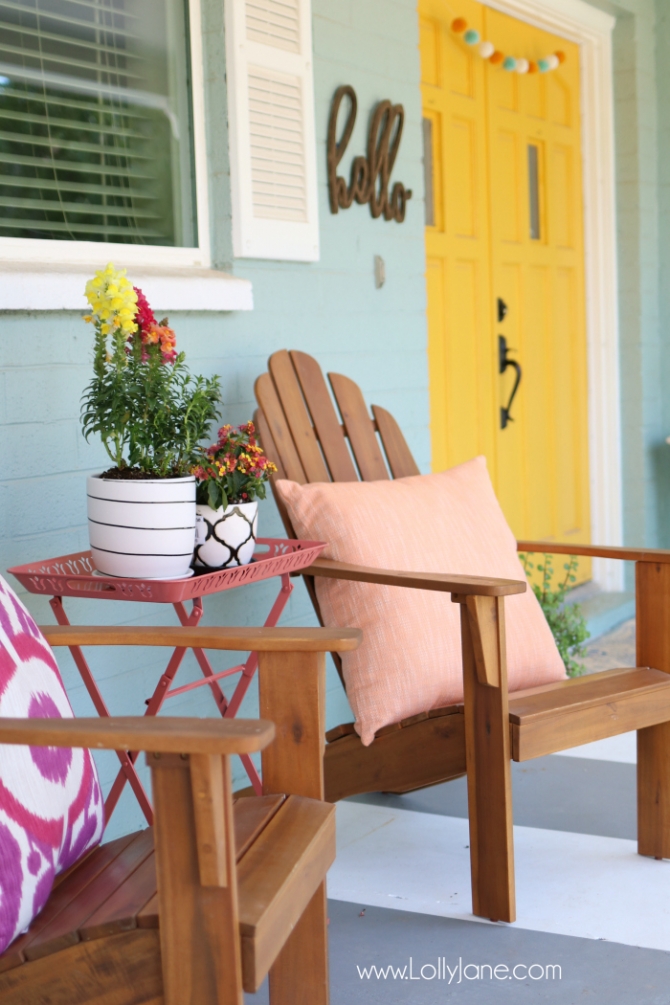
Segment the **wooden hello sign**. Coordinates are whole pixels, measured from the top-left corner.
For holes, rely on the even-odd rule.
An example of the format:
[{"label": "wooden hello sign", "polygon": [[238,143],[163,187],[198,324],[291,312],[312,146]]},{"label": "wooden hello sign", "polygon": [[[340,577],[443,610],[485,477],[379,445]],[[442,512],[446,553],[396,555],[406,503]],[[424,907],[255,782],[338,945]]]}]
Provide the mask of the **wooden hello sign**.
[{"label": "wooden hello sign", "polygon": [[[348,209],[354,201],[360,204],[369,203],[372,217],[401,222],[405,219],[406,204],[413,194],[400,182],[395,182],[389,195],[390,177],[400,144],[404,120],[404,110],[401,104],[392,105],[389,100],[381,101],[374,110],[369,128],[367,156],[358,156],[352,161],[349,186],[344,178],[337,175],[337,168],[343,157],[352,134],[357,114],[357,99],[353,86],[343,85],[336,90],[333,98],[328,126],[327,147],[328,186],[331,212],[337,215],[339,208]],[[338,113],[344,96],[349,98],[349,113],[339,143],[336,138]]]}]

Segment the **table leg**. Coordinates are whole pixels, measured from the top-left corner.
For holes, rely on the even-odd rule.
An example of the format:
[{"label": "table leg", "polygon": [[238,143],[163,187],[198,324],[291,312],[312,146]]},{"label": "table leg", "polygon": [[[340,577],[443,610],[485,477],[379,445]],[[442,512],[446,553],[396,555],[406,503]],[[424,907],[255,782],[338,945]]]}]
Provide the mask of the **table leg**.
[{"label": "table leg", "polygon": [[[149,825],[153,823],[153,813],[150,801],[133,764],[138,754],[124,751],[115,751],[122,766],[105,801],[105,822],[108,823],[126,781],[130,784]],[[100,717],[109,717],[110,713],[93,677],[80,646],[70,646],[69,649],[82,679]],[[53,597],[49,602],[59,625],[70,625],[61,597]]]}]

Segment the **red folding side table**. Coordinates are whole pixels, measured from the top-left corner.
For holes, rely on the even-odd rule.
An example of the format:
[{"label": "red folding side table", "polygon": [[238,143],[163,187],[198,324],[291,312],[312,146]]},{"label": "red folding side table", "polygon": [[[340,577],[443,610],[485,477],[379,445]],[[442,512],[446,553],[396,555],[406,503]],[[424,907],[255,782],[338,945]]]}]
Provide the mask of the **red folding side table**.
[{"label": "red folding side table", "polygon": [[[31,594],[51,595],[50,603],[59,625],[70,625],[63,603],[63,597],[71,597],[172,604],[182,626],[192,627],[197,625],[203,614],[202,597],[277,576],[281,577],[280,589],[263,627],[275,627],[293,589],[289,575],[308,567],[324,549],[326,543],[297,540],[258,538],[257,545],[268,550],[256,552],[250,564],[174,580],[146,580],[114,578],[97,573],[90,550],[8,569]],[[251,652],[245,663],[215,673],[203,649],[192,647],[204,678],[179,687],[171,687],[187,648],[175,648],[151,698],[147,700],[146,716],[156,715],[166,699],[205,685],[209,686],[220,714],[231,718],[236,715],[258,666],[258,654]],[[134,767],[139,751],[117,751],[121,767],[105,802],[106,821],[110,818],[126,783],[130,784],[149,824],[153,823],[153,813],[150,801]],[[109,712],[80,646],[69,646],[70,651],[99,716],[110,716]],[[262,791],[261,780],[249,755],[240,755],[253,787],[259,795]],[[218,682],[223,678],[240,672],[241,676],[230,699],[226,698]],[[192,600],[191,613],[187,612],[185,603]]]}]

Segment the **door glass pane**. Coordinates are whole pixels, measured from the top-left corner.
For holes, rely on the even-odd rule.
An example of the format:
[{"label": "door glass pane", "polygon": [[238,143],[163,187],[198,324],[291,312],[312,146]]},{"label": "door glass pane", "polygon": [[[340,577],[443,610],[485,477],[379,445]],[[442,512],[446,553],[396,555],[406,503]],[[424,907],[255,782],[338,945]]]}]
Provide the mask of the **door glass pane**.
[{"label": "door glass pane", "polygon": [[424,185],[425,199],[425,226],[435,226],[434,186],[433,175],[433,124],[431,118],[423,117],[422,122],[423,146]]},{"label": "door glass pane", "polygon": [[0,236],[174,246],[197,245],[192,137],[187,0],[0,0]]},{"label": "door glass pane", "polygon": [[539,193],[539,164],[538,147],[532,144],[528,146],[528,167],[529,189],[530,227],[530,238],[534,240],[540,240],[540,216]]}]

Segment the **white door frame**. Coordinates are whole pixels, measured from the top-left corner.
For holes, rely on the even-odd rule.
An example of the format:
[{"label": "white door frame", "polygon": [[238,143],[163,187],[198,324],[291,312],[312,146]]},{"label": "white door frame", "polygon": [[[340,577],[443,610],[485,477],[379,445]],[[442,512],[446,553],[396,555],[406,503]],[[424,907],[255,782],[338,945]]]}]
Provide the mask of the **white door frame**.
[{"label": "white door frame", "polygon": [[[622,482],[615,196],[613,90],[611,40],[615,19],[581,0],[481,0],[485,5],[575,42],[580,45],[586,312],[591,520],[592,541],[599,544],[616,545],[622,544]],[[610,560],[593,559],[593,580],[605,590],[623,590],[623,563]]]}]

